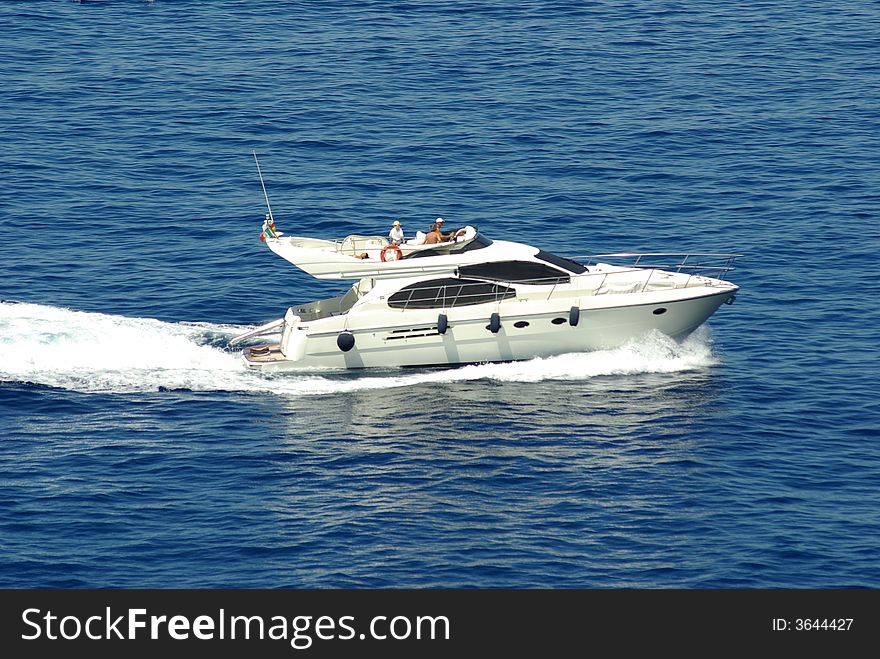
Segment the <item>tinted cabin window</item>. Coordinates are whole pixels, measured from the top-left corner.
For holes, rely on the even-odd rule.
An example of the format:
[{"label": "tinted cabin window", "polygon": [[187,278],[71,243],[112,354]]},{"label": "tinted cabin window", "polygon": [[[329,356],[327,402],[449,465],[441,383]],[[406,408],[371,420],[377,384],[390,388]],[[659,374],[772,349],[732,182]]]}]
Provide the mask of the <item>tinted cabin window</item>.
[{"label": "tinted cabin window", "polygon": [[544,264],[524,261],[509,261],[505,262],[484,263],[459,267],[459,271],[462,276],[508,282],[513,282],[536,285],[552,285],[569,282],[570,278],[568,274]]},{"label": "tinted cabin window", "polygon": [[393,308],[414,308],[418,309],[443,308],[474,305],[497,301],[515,296],[515,289],[495,284],[463,279],[447,278],[410,284],[388,297],[388,305]]},{"label": "tinted cabin window", "polygon": [[586,271],[586,267],[572,260],[541,250],[536,255],[537,258],[546,262],[564,269],[575,274],[580,274]]}]

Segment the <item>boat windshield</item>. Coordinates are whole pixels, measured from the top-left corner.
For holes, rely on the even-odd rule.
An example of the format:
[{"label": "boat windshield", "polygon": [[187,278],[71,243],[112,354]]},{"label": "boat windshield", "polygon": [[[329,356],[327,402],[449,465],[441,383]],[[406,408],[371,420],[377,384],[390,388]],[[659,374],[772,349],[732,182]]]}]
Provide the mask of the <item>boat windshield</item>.
[{"label": "boat windshield", "polygon": [[563,257],[541,250],[539,250],[535,257],[546,262],[564,269],[575,274],[583,274],[587,269],[585,266],[570,259]]}]

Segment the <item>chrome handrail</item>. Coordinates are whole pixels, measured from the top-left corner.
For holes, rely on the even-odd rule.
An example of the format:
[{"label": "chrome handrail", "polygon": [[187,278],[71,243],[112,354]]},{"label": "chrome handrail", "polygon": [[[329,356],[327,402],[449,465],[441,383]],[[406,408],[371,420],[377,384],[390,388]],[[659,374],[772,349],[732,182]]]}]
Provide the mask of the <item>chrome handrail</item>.
[{"label": "chrome handrail", "polygon": [[[612,265],[630,266],[635,269],[652,269],[699,274],[714,272],[719,276],[735,269],[735,260],[744,256],[740,254],[719,253],[679,252],[629,253],[628,252],[582,256],[569,256],[565,257],[588,266],[595,265],[603,261],[607,261]],[[613,262],[627,259],[633,262],[627,264],[622,264]],[[647,263],[644,259],[653,259]]]},{"label": "chrome handrail", "polygon": [[[470,298],[486,298],[482,303],[497,303],[505,299],[510,288],[510,283],[491,281],[481,281],[456,284],[448,284],[441,286],[427,284],[420,287],[411,288],[407,290],[408,296],[405,300],[399,300],[395,304],[403,303],[402,307],[395,307],[406,311],[412,302],[442,301],[442,306],[429,308],[449,308],[457,306],[458,302]],[[464,289],[485,286],[486,283],[498,284],[499,289],[489,293],[484,291],[470,293],[466,293]],[[413,301],[415,294],[419,291],[436,289],[437,293],[434,298],[425,298]],[[449,288],[456,288],[454,295],[450,294]]]}]

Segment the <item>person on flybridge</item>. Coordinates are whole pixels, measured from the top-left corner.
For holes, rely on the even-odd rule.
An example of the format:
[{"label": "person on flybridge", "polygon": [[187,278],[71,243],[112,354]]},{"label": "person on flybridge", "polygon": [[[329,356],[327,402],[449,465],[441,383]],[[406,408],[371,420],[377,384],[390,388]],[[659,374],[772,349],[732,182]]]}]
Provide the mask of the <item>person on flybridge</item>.
[{"label": "person on flybridge", "polygon": [[440,226],[435,222],[430,225],[429,230],[426,236],[425,240],[425,244],[435,244],[443,242],[444,239],[440,230]]},{"label": "person on flybridge", "polygon": [[404,241],[404,233],[401,224],[397,219],[393,223],[392,228],[389,234],[389,241],[391,245],[401,245]]},{"label": "person on flybridge", "polygon": [[438,217],[435,221],[440,237],[443,242],[452,240],[458,235],[454,230],[447,233],[443,233],[443,226],[445,221],[442,217]]},{"label": "person on flybridge", "polygon": [[446,241],[451,238],[451,234],[443,234],[443,225],[445,221],[441,216],[435,219],[436,229],[439,234],[440,241]]},{"label": "person on flybridge", "polygon": [[447,233],[443,233],[443,225],[445,221],[442,217],[438,217],[435,222],[430,225],[429,232],[426,237],[425,244],[433,244],[445,242],[453,240],[456,236],[464,234],[464,230],[455,231],[451,231]]}]

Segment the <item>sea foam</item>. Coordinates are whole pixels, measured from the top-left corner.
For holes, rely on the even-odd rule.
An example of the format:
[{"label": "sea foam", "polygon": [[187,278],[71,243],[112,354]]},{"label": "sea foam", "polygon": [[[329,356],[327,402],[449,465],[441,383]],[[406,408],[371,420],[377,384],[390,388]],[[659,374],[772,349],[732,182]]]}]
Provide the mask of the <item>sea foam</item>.
[{"label": "sea foam", "polygon": [[0,303],[0,381],[24,382],[82,392],[129,393],[177,389],[200,391],[238,391],[296,395],[332,394],[351,391],[408,387],[423,384],[452,383],[486,379],[501,382],[537,382],[545,380],[580,380],[598,377],[685,371],[715,365],[709,331],[703,328],[681,344],[655,332],[619,348],[507,363],[473,365],[449,369],[364,371],[362,376],[340,378],[338,372],[304,371],[268,376],[246,369],[236,351],[228,349],[228,340],[248,327],[199,323],[172,323],[146,318],[134,318],[24,303]]}]

